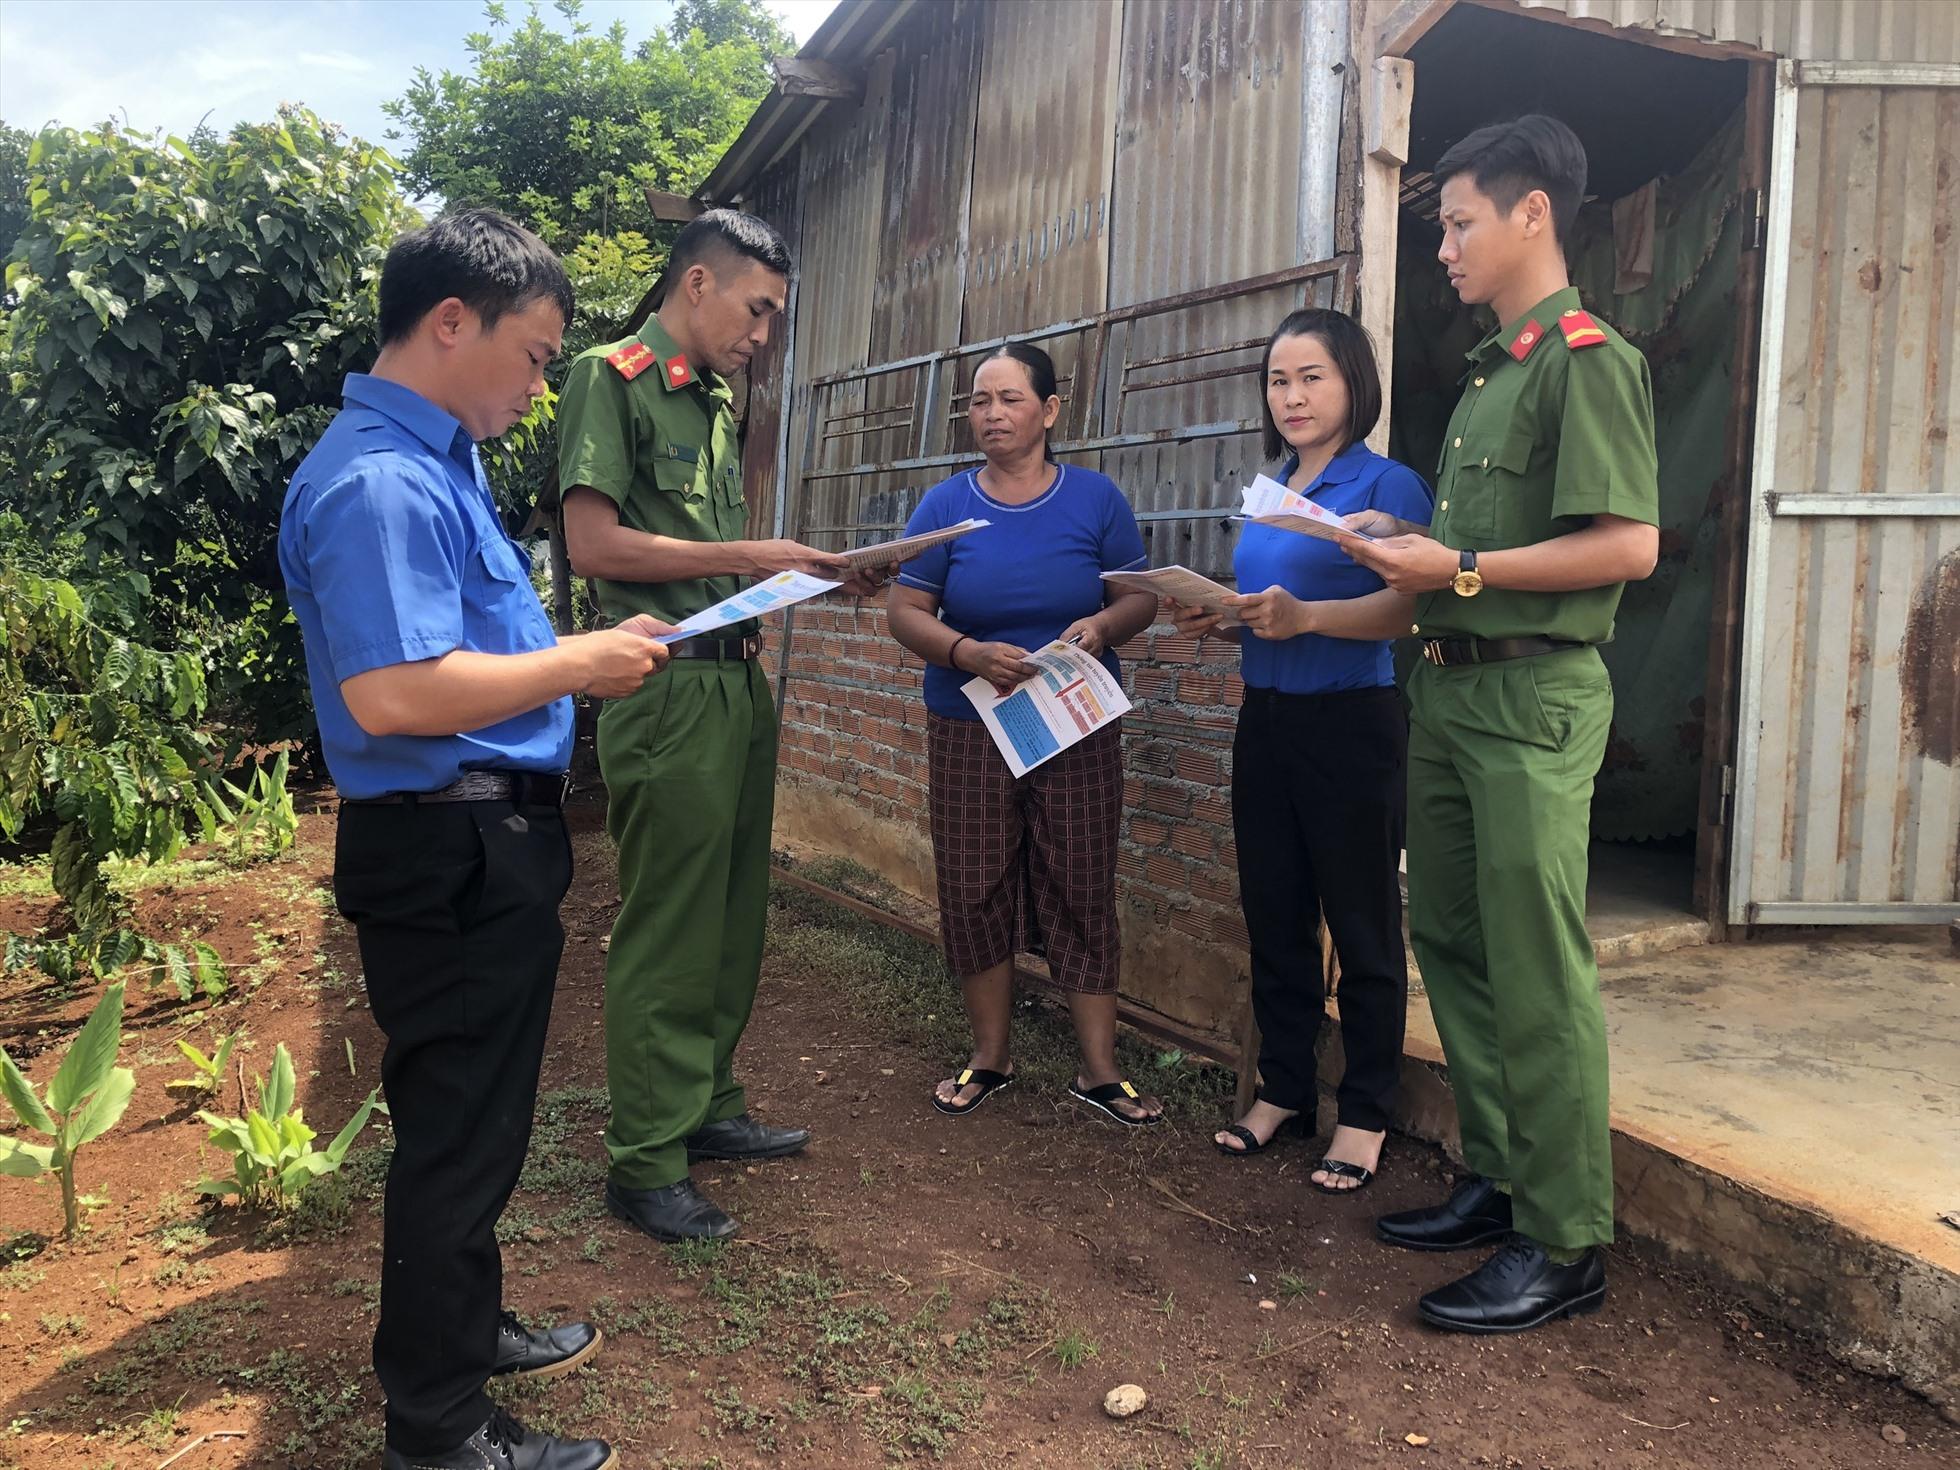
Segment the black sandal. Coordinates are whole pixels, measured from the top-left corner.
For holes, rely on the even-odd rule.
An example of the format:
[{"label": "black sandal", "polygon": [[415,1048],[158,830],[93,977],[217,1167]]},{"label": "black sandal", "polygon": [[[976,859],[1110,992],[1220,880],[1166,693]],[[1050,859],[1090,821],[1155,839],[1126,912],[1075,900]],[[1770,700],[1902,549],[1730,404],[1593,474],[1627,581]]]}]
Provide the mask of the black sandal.
[{"label": "black sandal", "polygon": [[1290,1133],[1306,1137],[1306,1128],[1303,1114],[1295,1113],[1282,1120],[1265,1143],[1261,1143],[1253,1132],[1241,1123],[1234,1123],[1220,1130],[1240,1140],[1244,1148],[1234,1148],[1213,1138],[1214,1147],[1221,1153],[1231,1157],[1244,1157],[1261,1152],[1273,1146],[1283,1134]]},{"label": "black sandal", "polygon": [[1131,1083],[1126,1079],[1085,1089],[1072,1082],[1067,1089],[1071,1096],[1097,1109],[1118,1123],[1132,1127],[1155,1125],[1163,1121],[1163,1113],[1128,1115],[1111,1105],[1119,1100],[1140,1101],[1140,1095]]},{"label": "black sandal", "polygon": [[1312,1172],[1326,1173],[1338,1178],[1352,1178],[1359,1182],[1352,1188],[1338,1188],[1310,1180],[1318,1191],[1332,1195],[1349,1195],[1358,1193],[1368,1185],[1375,1176],[1373,1171],[1350,1162],[1324,1157]]},{"label": "black sandal", "polygon": [[951,1116],[962,1116],[976,1109],[996,1092],[1011,1085],[1014,1080],[1014,1075],[986,1069],[963,1068],[955,1080],[956,1089],[978,1084],[980,1092],[965,1103],[951,1102],[941,1099],[935,1092],[931,1100],[934,1109]]}]

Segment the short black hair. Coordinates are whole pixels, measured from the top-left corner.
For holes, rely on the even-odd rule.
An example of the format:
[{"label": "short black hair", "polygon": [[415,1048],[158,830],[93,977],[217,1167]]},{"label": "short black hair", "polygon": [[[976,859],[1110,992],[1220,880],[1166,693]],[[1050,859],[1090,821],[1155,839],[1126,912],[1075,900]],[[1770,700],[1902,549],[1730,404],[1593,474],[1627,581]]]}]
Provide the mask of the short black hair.
[{"label": "short black hair", "polygon": [[1351,316],[1331,309],[1307,308],[1289,313],[1274,331],[1266,346],[1260,377],[1260,400],[1264,423],[1264,450],[1268,460],[1278,460],[1291,451],[1265,397],[1273,349],[1284,337],[1311,336],[1325,344],[1333,368],[1341,375],[1351,401],[1342,449],[1367,437],[1379,420],[1382,407],[1382,392],[1379,369],[1368,332]]},{"label": "short black hair", "polygon": [[1458,174],[1468,174],[1477,188],[1507,213],[1532,189],[1543,189],[1550,202],[1555,239],[1562,252],[1570,239],[1587,186],[1587,159],[1583,144],[1568,125],[1545,114],[1531,114],[1476,130],[1449,147],[1432,171],[1438,189]]},{"label": "short black hair", "polygon": [[762,219],[733,209],[720,208],[708,210],[688,223],[678,235],[670,252],[665,274],[668,279],[674,279],[695,263],[714,264],[715,257],[732,255],[756,261],[785,278],[791,273],[791,256],[783,236]]},{"label": "short black hair", "polygon": [[476,312],[487,330],[504,315],[545,297],[554,301],[569,326],[574,306],[573,289],[561,261],[538,236],[496,210],[477,208],[446,213],[429,225],[399,238],[385,256],[379,291],[379,331],[384,346],[406,339],[430,310],[454,296]]},{"label": "short black hair", "polygon": [[[989,352],[980,364],[997,359],[1014,360],[1027,370],[1031,385],[1039,401],[1045,404],[1048,399],[1058,397],[1058,380],[1052,357],[1044,349],[1022,341],[1010,341]],[[1052,461],[1052,454],[1044,431],[1044,458]]]}]

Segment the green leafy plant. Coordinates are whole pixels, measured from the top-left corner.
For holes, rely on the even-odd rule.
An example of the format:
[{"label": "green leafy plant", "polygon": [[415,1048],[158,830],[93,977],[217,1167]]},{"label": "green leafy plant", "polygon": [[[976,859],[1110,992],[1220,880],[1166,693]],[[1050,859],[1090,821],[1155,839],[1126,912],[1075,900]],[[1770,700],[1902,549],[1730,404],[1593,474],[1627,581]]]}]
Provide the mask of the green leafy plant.
[{"label": "green leafy plant", "polygon": [[203,727],[207,698],[203,665],[193,653],[152,648],[138,636],[147,581],[131,573],[88,572],[75,545],[35,546],[20,518],[0,511],[0,842],[24,841],[36,819],[49,824],[50,881],[60,902],[49,932],[40,936],[7,935],[3,962],[10,969],[33,964],[63,985],[139,962],[150,966],[152,981],[170,980],[182,998],[224,990],[224,963],[208,945],[164,945],[145,939],[129,926],[127,905],[111,886],[105,866],[111,859],[169,860],[194,828],[208,838],[216,830],[209,783],[216,752]]},{"label": "green leafy plant", "polygon": [[190,1078],[172,1080],[166,1083],[166,1089],[172,1091],[188,1091],[206,1095],[215,1094],[222,1085],[226,1067],[236,1043],[242,1033],[234,1032],[220,1038],[213,1055],[207,1057],[200,1049],[180,1037],[175,1045],[196,1070],[197,1075]]},{"label": "green leafy plant", "polygon": [[131,1069],[114,1065],[121,1041],[124,984],[118,982],[109,986],[74,1040],[41,1097],[4,1049],[0,1047],[0,1090],[22,1126],[54,1139],[48,1146],[0,1135],[0,1175],[31,1179],[49,1171],[59,1178],[63,1203],[65,1236],[72,1239],[80,1229],[80,1207],[75,1184],[75,1161],[80,1150],[119,1122],[133,1094],[135,1079]]},{"label": "green leafy plant", "polygon": [[258,858],[277,856],[293,847],[298,831],[297,815],[287,784],[289,753],[282,749],[271,764],[255,763],[252,776],[243,787],[227,779],[222,782],[223,793],[210,795],[235,864],[243,865]]},{"label": "green leafy plant", "polygon": [[378,1093],[372,1091],[324,1150],[313,1148],[316,1132],[304,1123],[301,1109],[294,1107],[295,1071],[284,1042],[275,1048],[271,1078],[257,1080],[258,1108],[248,1108],[243,1118],[225,1118],[203,1111],[197,1116],[212,1128],[207,1140],[231,1154],[233,1171],[229,1179],[205,1178],[196,1186],[199,1193],[220,1197],[237,1197],[244,1206],[285,1208],[315,1179],[339,1170],[353,1141],[378,1105]]}]

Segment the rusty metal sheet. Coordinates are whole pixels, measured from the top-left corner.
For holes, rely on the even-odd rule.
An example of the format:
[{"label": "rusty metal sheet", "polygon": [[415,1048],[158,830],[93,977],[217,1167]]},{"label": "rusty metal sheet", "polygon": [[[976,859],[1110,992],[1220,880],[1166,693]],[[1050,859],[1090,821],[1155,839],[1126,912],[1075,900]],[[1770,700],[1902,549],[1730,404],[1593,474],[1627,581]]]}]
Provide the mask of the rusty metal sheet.
[{"label": "rusty metal sheet", "polygon": [[1732,915],[1739,922],[1904,922],[1960,911],[1960,650],[1960,474],[1948,447],[1960,409],[1960,245],[1953,228],[1960,209],[1960,76],[1947,72],[1944,86],[1858,85],[1858,67],[1834,68],[1830,82],[1802,84],[1812,69],[1780,65],[1770,262],[1747,619]]},{"label": "rusty metal sheet", "polygon": [[1064,5],[993,4],[983,10],[983,56],[972,175],[971,236],[961,340],[975,341],[1102,309],[1106,303],[1109,201],[1118,59],[1124,6],[1107,0]]},{"label": "rusty metal sheet", "polygon": [[[793,301],[763,348],[753,357],[746,375],[746,403],[742,457],[748,534],[752,537],[774,536],[782,478],[787,382],[786,362],[797,303]],[[744,206],[783,234],[794,262],[800,252],[799,227],[800,169],[793,158],[764,173],[756,182]]]},{"label": "rusty metal sheet", "polygon": [[1644,30],[1679,39],[1731,43],[1798,60],[1921,62],[1960,63],[1960,7],[1945,0],[1515,0],[1522,10],[1555,11],[1580,21],[1627,30]]},{"label": "rusty metal sheet", "polygon": [[[1338,135],[1341,79],[1330,63],[1345,55],[1346,4],[1275,5],[1239,0],[1129,0],[1124,15],[1110,268],[1111,305],[1158,299],[1206,285],[1249,278],[1331,254],[1334,141]],[[1129,361],[1128,372],[1102,374],[1103,418],[1126,432],[1261,416],[1257,370],[1266,336],[1305,293],[1295,286],[1150,318],[1115,337],[1108,362]],[[1264,464],[1260,435],[1105,453],[1102,465],[1146,516],[1236,504],[1236,489]],[[1149,552],[1157,563],[1181,562],[1213,576],[1229,576],[1234,532],[1223,518],[1145,520]]]}]

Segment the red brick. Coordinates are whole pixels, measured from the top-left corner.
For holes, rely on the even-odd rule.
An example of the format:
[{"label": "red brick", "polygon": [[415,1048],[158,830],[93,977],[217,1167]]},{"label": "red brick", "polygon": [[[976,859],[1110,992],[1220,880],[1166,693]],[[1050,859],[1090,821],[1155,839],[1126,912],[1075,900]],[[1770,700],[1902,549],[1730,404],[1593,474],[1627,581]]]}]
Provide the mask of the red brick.
[{"label": "red brick", "polygon": [[1244,686],[1242,678],[1238,674],[1228,675],[1225,702],[1229,707],[1236,708],[1242,706],[1244,695]]},{"label": "red brick", "polygon": [[1130,675],[1130,691],[1133,699],[1171,699],[1174,695],[1175,687],[1174,676],[1170,671],[1159,667],[1145,665],[1133,668]]},{"label": "red brick", "polygon": [[1208,861],[1214,856],[1217,845],[1216,840],[1208,830],[1200,826],[1185,824],[1177,827],[1171,833],[1170,844],[1171,850],[1202,861]]},{"label": "red brick", "polygon": [[1217,752],[1186,747],[1178,751],[1174,764],[1175,774],[1181,779],[1205,785],[1217,786],[1224,782],[1224,765]]},{"label": "red brick", "polygon": [[1150,882],[1160,887],[1179,892],[1184,891],[1187,881],[1187,869],[1183,860],[1170,858],[1160,854],[1153,854],[1144,861],[1144,874]]},{"label": "red brick", "polygon": [[1208,864],[1194,871],[1191,890],[1195,897],[1218,903],[1235,904],[1241,900],[1235,874],[1214,864]]},{"label": "red brick", "polygon": [[1140,855],[1131,850],[1123,849],[1118,851],[1117,862],[1117,871],[1119,876],[1132,879],[1142,879],[1144,875],[1144,861]]},{"label": "red brick", "polygon": [[1194,706],[1209,706],[1222,704],[1225,696],[1225,676],[1213,673],[1193,671],[1185,671],[1179,676],[1178,683],[1179,696],[1182,703]]},{"label": "red brick", "polygon": [[1144,816],[1133,816],[1130,823],[1129,836],[1131,841],[1141,847],[1149,848],[1163,845],[1170,837],[1170,828],[1166,823]]},{"label": "red brick", "polygon": [[1214,916],[1210,925],[1212,939],[1243,949],[1249,948],[1249,939],[1241,913],[1228,912]]},{"label": "red brick", "polygon": [[1176,787],[1162,781],[1147,780],[1142,783],[1141,799],[1135,804],[1145,810],[1171,816],[1184,817],[1190,813],[1191,801],[1189,794]]},{"label": "red brick", "polygon": [[1171,924],[1173,928],[1198,940],[1207,941],[1213,937],[1212,923],[1204,915],[1188,910],[1177,910],[1172,916]]},{"label": "red brick", "polygon": [[1155,660],[1168,663],[1191,664],[1199,661],[1199,645],[1196,640],[1175,635],[1157,634],[1152,638],[1152,654]]}]

